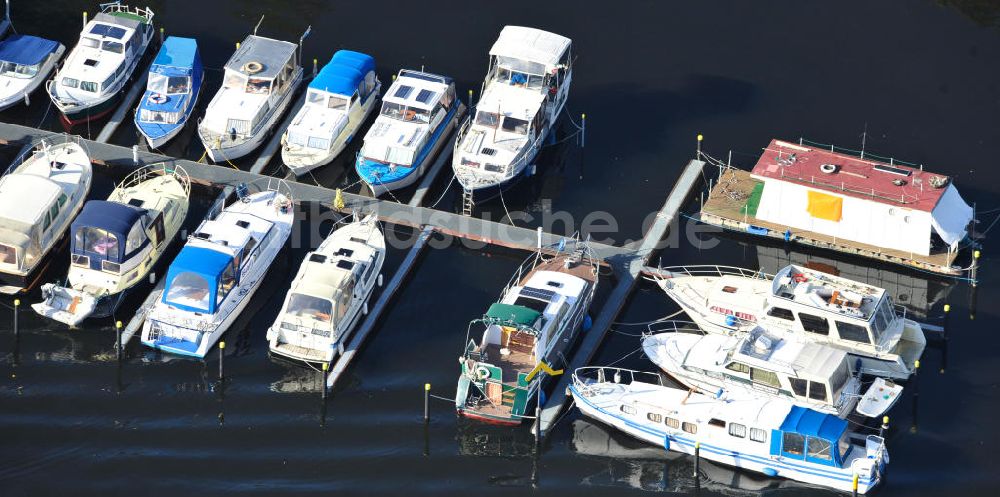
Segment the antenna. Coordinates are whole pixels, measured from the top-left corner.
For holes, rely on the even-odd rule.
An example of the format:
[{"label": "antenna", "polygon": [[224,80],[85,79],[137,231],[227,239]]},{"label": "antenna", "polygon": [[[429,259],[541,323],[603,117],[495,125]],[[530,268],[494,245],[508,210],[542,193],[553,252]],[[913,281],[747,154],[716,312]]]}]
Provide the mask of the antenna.
[{"label": "antenna", "polygon": [[865,122],[863,131],[862,136],[861,153],[860,158],[863,159],[864,157],[864,153],[866,144],[867,128],[867,122]]},{"label": "antenna", "polygon": [[256,26],[255,26],[253,34],[256,36],[257,34],[257,32],[263,21],[265,16],[262,13],[262,15]]}]

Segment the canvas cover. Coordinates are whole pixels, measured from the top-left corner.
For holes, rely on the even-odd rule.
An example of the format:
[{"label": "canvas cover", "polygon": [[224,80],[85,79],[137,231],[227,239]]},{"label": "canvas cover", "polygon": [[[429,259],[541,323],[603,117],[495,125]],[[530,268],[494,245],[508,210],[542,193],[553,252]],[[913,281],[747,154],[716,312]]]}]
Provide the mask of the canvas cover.
[{"label": "canvas cover", "polygon": [[816,191],[808,191],[808,203],[807,210],[813,217],[830,221],[839,222],[842,218],[843,201],[842,197],[831,195]]},{"label": "canvas cover", "polygon": [[965,238],[967,225],[973,220],[974,212],[973,208],[966,204],[953,185],[949,185],[931,214],[931,222],[935,231],[945,243],[954,248]]},{"label": "canvas cover", "polygon": [[27,35],[15,34],[0,42],[0,61],[27,66],[32,66],[40,63],[54,51],[56,50],[59,44],[54,41]]},{"label": "canvas cover", "polygon": [[540,317],[540,313],[532,309],[523,306],[500,303],[493,303],[487,311],[486,317],[492,319],[505,322],[509,322],[518,326],[531,326]]}]

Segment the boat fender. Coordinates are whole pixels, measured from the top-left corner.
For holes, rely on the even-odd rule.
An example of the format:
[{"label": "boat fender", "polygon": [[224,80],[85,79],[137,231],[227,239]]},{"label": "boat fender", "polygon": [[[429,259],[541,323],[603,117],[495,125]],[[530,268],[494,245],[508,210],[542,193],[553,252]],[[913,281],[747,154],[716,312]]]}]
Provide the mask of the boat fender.
[{"label": "boat fender", "polygon": [[539,390],[539,405],[543,406],[546,404],[547,398],[545,392],[541,390]]},{"label": "boat fender", "polygon": [[157,104],[162,104],[167,102],[167,98],[165,95],[158,93],[151,93],[148,99],[150,103]]},{"label": "boat fender", "polygon": [[475,371],[477,380],[487,380],[490,376],[490,371],[487,367],[483,366],[478,366]]},{"label": "boat fender", "polygon": [[794,274],[793,280],[797,283],[802,283],[808,281],[808,277],[805,274],[799,273],[795,275]]},{"label": "boat fender", "polygon": [[257,61],[249,61],[242,66],[243,71],[249,74],[255,74],[260,72],[264,69],[263,64]]},{"label": "boat fender", "polygon": [[585,314],[584,318],[583,319],[582,328],[584,332],[588,332],[592,327],[593,323],[592,319],[589,314]]},{"label": "boat fender", "polygon": [[729,327],[734,327],[736,326],[738,322],[736,317],[732,315],[726,315],[725,321],[725,325]]},{"label": "boat fender", "polygon": [[778,475],[778,471],[776,469],[768,467],[766,467],[762,469],[762,473],[769,477],[775,477]]}]

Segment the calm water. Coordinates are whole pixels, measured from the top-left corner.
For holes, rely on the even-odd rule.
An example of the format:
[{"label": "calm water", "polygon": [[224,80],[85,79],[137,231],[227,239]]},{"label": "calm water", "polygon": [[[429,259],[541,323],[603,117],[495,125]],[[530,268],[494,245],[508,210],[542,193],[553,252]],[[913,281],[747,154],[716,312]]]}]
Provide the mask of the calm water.
[{"label": "calm water", "polygon": [[[964,197],[984,212],[1000,206],[993,162],[1000,154],[1000,28],[1000,7],[991,2],[933,1],[889,2],[589,2],[390,2],[373,8],[370,1],[216,1],[150,2],[167,34],[197,37],[206,66],[218,69],[263,13],[261,34],[294,41],[311,24],[304,57],[325,60],[339,47],[373,53],[385,83],[399,67],[421,67],[455,77],[460,93],[479,88],[489,47],[504,24],[532,25],[572,37],[577,58],[570,105],[572,116],[587,113],[586,149],[567,142],[544,151],[539,175],[505,197],[508,208],[533,213],[562,210],[579,220],[595,209],[615,216],[617,243],[640,237],[643,219],[658,208],[695,147],[695,134],[705,133],[705,150],[749,165],[771,137],[804,138],[857,147],[866,128],[868,150],[897,156],[955,176]],[[436,395],[452,396],[466,324],[492,302],[523,254],[456,246],[428,251],[343,381],[324,406],[319,393],[319,373],[268,359],[264,335],[306,247],[287,251],[241,322],[227,334],[226,385],[218,388],[216,351],[208,362],[168,359],[132,345],[122,366],[113,359],[112,320],[94,321],[81,330],[63,330],[22,310],[19,341],[11,331],[10,299],[0,312],[0,495],[33,495],[332,494],[355,495],[629,495],[656,492],[696,493],[691,460],[637,443],[568,413],[535,457],[527,427],[515,430],[489,428],[457,421],[449,402],[433,401],[431,424],[422,423],[421,385],[430,382]],[[923,319],[940,320],[944,303],[952,304],[950,339],[927,348],[920,373],[893,412],[888,440],[893,461],[880,495],[993,495],[1000,479],[994,451],[1000,441],[996,319],[997,282],[987,241],[980,289],[864,262],[755,246],[740,238],[724,236],[717,247],[705,250],[686,242],[661,254],[665,264],[718,263],[775,269],[788,260],[829,264],[845,275],[887,287]],[[74,45],[83,10],[96,11],[92,2],[12,2],[16,29]],[[758,494],[811,495],[829,492],[704,464],[701,495]],[[618,320],[625,323],[649,321],[677,310],[653,285],[642,285]],[[609,364],[636,350],[641,326],[617,325],[593,362]],[[58,129],[43,93],[36,93],[29,109],[17,108],[0,115],[6,121]],[[354,182],[342,160],[315,174],[327,186]],[[194,160],[202,153],[189,131],[165,152]],[[92,197],[104,196],[123,172],[101,170]],[[189,224],[195,224],[211,192],[198,190]],[[136,142],[135,131],[126,124],[112,140],[125,146]],[[651,366],[636,352],[619,364],[647,370]],[[385,271],[390,275],[405,253],[392,250]],[[483,214],[500,218],[504,207],[490,203]],[[216,90],[220,73],[209,71],[207,91]],[[448,190],[440,206],[454,209],[454,190]],[[445,176],[429,198],[438,198],[448,182]],[[127,320],[137,302],[131,302],[117,316]],[[73,132],[97,136],[98,126]],[[319,237],[302,236],[303,244],[318,244]],[[997,212],[982,214],[985,229]],[[278,163],[265,170],[280,175]]]}]

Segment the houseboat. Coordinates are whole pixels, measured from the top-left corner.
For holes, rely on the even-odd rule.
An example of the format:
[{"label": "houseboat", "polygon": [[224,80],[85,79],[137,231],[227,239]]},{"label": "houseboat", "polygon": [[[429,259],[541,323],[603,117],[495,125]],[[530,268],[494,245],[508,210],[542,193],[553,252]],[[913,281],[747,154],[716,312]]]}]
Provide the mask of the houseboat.
[{"label": "houseboat", "polygon": [[222,87],[210,102],[198,127],[199,135],[210,159],[216,162],[237,159],[248,154],[260,145],[285,111],[291,104],[295,92],[302,80],[303,71],[300,65],[298,50],[300,46],[290,42],[276,40],[251,34],[242,42],[224,67]]},{"label": "houseboat", "polygon": [[52,72],[65,50],[63,45],[55,41],[28,35],[15,34],[0,41],[0,110],[4,110],[23,102],[27,105],[30,101],[30,96]]},{"label": "houseboat", "polygon": [[451,78],[414,70],[401,70],[384,96],[380,114],[366,134],[355,164],[358,175],[368,186],[375,196],[411,185],[423,175],[446,142],[446,137],[456,125],[459,103],[456,99],[455,84]]},{"label": "houseboat", "polygon": [[889,456],[884,439],[880,435],[866,433],[854,427],[846,420],[799,406],[786,400],[772,397],[748,397],[736,399],[719,399],[713,395],[665,386],[657,374],[606,367],[586,367],[574,372],[570,392],[576,405],[584,415],[665,450],[697,455],[702,458],[771,477],[780,477],[848,492],[852,491],[857,476],[857,493],[864,494],[877,487],[884,477]]},{"label": "houseboat", "polygon": [[190,192],[190,178],[184,169],[177,165],[153,164],[135,171],[118,184],[107,200],[88,201],[71,226],[71,263],[65,285],[49,283],[42,286],[43,301],[32,305],[36,313],[74,327],[85,319],[112,316],[128,293],[145,281],[178,233],[187,215]]},{"label": "houseboat", "polygon": [[61,113],[64,124],[73,125],[100,118],[112,111],[138,64],[146,52],[154,33],[152,21],[154,14],[149,8],[134,8],[115,2],[101,5],[101,12],[85,25],[78,43],[69,54],[53,79],[46,83],[46,88],[53,103]]},{"label": "houseboat", "polygon": [[883,159],[870,153],[855,154],[836,147],[772,140],[750,172],[719,163],[719,175],[702,206],[698,219],[702,222],[745,233],[862,256],[942,274],[959,275],[966,270],[954,265],[961,249],[977,243],[962,243],[968,238],[974,219],[974,210],[961,197],[952,178],[892,159]]},{"label": "houseboat", "polygon": [[49,252],[62,240],[73,219],[82,208],[92,183],[91,161],[87,153],[75,140],[67,138],[44,140],[16,166],[12,166],[0,179],[0,293],[11,294],[33,288],[50,262]]},{"label": "houseboat", "polygon": [[151,66],[149,72],[146,91],[141,99],[134,117],[136,127],[152,149],[160,148],[177,135],[184,127],[193,112],[199,96],[204,76],[204,71],[196,40],[171,36],[166,39]]},{"label": "houseboat", "polygon": [[289,236],[294,215],[291,196],[273,189],[250,194],[242,184],[238,191],[240,199],[228,206],[214,219],[204,221],[188,238],[187,242],[168,269],[162,296],[148,313],[142,328],[141,341],[147,346],[178,355],[203,358],[245,308],[260,285],[275,257],[284,246]]},{"label": "houseboat", "polygon": [[381,83],[376,76],[374,59],[369,55],[347,50],[339,50],[309,84],[305,103],[293,119],[282,140],[282,160],[292,173],[299,176],[329,163],[342,152],[374,109],[381,91]]},{"label": "houseboat", "polygon": [[532,171],[539,151],[552,131],[568,97],[572,76],[571,39],[534,28],[505,26],[490,51],[490,65],[475,110],[464,123],[455,142],[452,163],[455,176],[464,190],[472,194],[474,200],[486,200],[496,196],[504,189]]},{"label": "houseboat", "polygon": [[788,265],[773,276],[746,269],[715,266],[685,266],[660,269],[656,282],[705,332],[728,334],[760,326],[774,333],[782,332],[793,335],[799,340],[826,344],[844,350],[860,361],[861,373],[906,380],[912,373],[926,345],[926,339],[919,323],[906,318],[906,309],[895,304],[883,289],[802,266]]},{"label": "houseboat", "polygon": [[542,389],[542,371],[564,363],[564,356],[574,343],[578,330],[587,318],[587,312],[597,288],[598,268],[589,248],[585,243],[576,242],[573,250],[560,250],[556,256],[545,256],[539,251],[522,264],[501,294],[499,301],[491,305],[483,316],[472,321],[468,327],[464,352],[459,358],[460,372],[455,400],[456,409],[460,415],[493,424],[519,425],[526,416],[534,416],[537,404],[531,400],[537,399]]},{"label": "houseboat", "polygon": [[293,281],[276,320],[267,333],[270,351],[275,355],[299,361],[317,363],[330,363],[343,352],[343,348],[363,315],[367,314],[368,302],[381,276],[381,269],[385,256],[385,239],[375,215],[371,214],[362,219],[356,219],[338,228],[327,237],[316,250],[307,255]]}]

